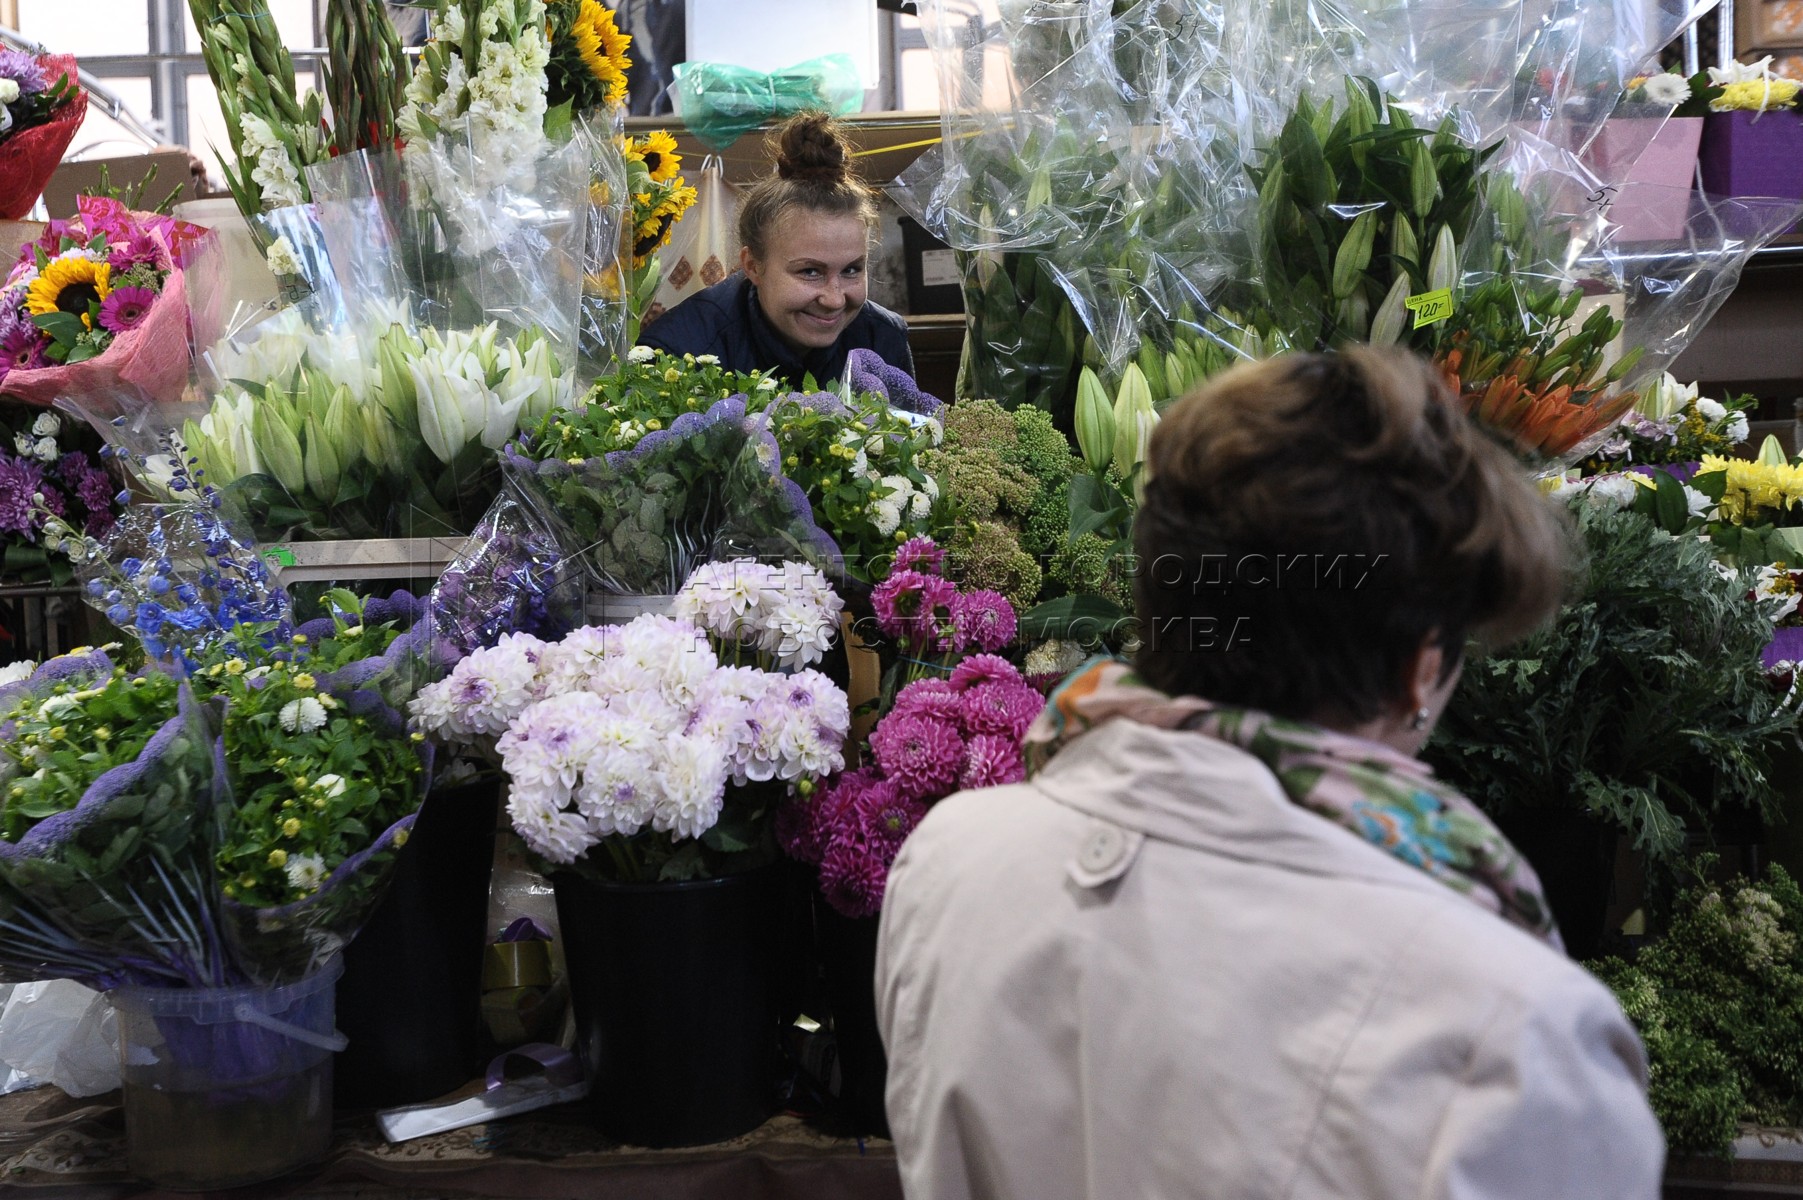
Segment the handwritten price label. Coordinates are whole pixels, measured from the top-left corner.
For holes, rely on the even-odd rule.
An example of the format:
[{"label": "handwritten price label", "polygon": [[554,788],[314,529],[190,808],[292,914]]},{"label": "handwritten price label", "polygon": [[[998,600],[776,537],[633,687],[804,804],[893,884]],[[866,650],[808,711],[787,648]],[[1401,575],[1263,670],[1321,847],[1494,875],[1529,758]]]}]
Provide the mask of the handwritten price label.
[{"label": "handwritten price label", "polygon": [[1446,320],[1453,314],[1453,300],[1451,289],[1442,289],[1414,295],[1405,298],[1405,307],[1414,314],[1413,328],[1419,328]]}]

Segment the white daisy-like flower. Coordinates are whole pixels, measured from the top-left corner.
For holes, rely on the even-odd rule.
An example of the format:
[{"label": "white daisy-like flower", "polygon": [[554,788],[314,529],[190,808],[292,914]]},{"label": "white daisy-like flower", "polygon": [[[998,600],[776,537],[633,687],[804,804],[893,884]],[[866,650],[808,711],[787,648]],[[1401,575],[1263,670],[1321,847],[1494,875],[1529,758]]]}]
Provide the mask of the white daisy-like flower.
[{"label": "white daisy-like flower", "polygon": [[37,665],[35,661],[28,660],[0,666],[0,686],[4,686],[21,681],[30,677],[35,670]]},{"label": "white daisy-like flower", "polygon": [[628,362],[638,364],[648,363],[654,359],[656,352],[652,347],[641,345],[635,345],[627,353]]},{"label": "white daisy-like flower", "polygon": [[707,354],[694,355],[694,362],[699,365],[710,366],[719,365],[720,361],[717,355]]},{"label": "white daisy-like flower", "polygon": [[317,890],[328,874],[323,858],[315,854],[290,855],[285,866],[286,876],[291,887],[310,893]]},{"label": "white daisy-like flower", "polygon": [[1727,408],[1717,401],[1709,398],[1700,398],[1695,401],[1696,410],[1707,422],[1714,423],[1723,419],[1727,416]]},{"label": "white daisy-like flower", "polygon": [[343,795],[347,786],[346,782],[341,775],[334,773],[327,773],[319,776],[312,783],[312,789],[321,793],[328,798],[335,798]]},{"label": "white daisy-like flower", "polygon": [[1723,432],[1726,437],[1733,443],[1738,443],[1746,440],[1750,432],[1750,426],[1746,413],[1737,411],[1731,417]]},{"label": "white daisy-like flower", "polygon": [[1647,101],[1656,104],[1675,107],[1689,98],[1690,90],[1688,82],[1683,76],[1673,73],[1660,73],[1648,77],[1643,86],[1643,93]]},{"label": "white daisy-like flower", "polygon": [[327,719],[326,710],[315,697],[303,697],[284,704],[278,715],[279,722],[284,731],[292,733],[312,733],[323,727]]},{"label": "white daisy-like flower", "polygon": [[869,517],[879,536],[887,537],[893,535],[900,523],[900,513],[895,503],[887,498],[871,501],[869,509]]}]

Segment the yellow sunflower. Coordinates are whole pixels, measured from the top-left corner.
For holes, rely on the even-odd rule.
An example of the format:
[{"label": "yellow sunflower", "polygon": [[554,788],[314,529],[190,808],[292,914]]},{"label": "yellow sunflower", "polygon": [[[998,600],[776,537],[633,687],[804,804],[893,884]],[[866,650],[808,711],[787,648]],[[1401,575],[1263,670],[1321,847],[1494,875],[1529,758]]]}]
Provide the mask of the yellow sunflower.
[{"label": "yellow sunflower", "polygon": [[594,0],[581,0],[577,16],[571,27],[571,36],[581,60],[595,80],[603,85],[606,103],[616,103],[625,97],[627,86],[626,71],[632,63],[625,53],[632,39],[618,29],[613,12]]},{"label": "yellow sunflower", "polygon": [[635,267],[641,266],[650,255],[668,243],[675,224],[695,202],[697,193],[693,187],[679,184],[669,190],[650,212],[636,223],[633,253]]},{"label": "yellow sunflower", "polygon": [[38,315],[61,311],[79,315],[87,327],[92,328],[89,305],[105,299],[110,292],[110,264],[79,257],[52,260],[29,286],[26,302],[29,313]]},{"label": "yellow sunflower", "polygon": [[681,160],[674,137],[666,130],[658,130],[649,134],[636,145],[636,152],[632,157],[644,162],[652,180],[659,183],[671,180],[678,174]]}]

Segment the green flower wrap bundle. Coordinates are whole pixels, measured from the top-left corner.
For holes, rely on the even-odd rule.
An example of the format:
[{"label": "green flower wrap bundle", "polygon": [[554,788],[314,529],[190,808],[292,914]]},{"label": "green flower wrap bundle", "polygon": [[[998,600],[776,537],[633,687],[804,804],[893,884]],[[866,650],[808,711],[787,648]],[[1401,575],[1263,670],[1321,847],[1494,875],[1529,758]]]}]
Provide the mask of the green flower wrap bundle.
[{"label": "green flower wrap bundle", "polygon": [[674,65],[677,109],[687,129],[713,150],[723,151],[745,133],[762,124],[815,108],[843,116],[860,111],[866,87],[851,56],[842,53],[820,56],[770,74],[724,63],[680,62]]}]

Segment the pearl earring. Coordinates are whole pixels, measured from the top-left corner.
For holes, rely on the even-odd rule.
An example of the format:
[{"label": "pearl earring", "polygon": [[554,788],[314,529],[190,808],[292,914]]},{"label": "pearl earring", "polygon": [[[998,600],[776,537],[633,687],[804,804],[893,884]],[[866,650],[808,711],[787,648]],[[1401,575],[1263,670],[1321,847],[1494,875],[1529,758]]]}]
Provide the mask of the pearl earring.
[{"label": "pearl earring", "polygon": [[1413,715],[1410,721],[1410,729],[1417,732],[1426,729],[1430,719],[1430,710],[1426,707],[1420,707]]}]

